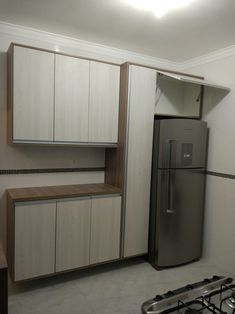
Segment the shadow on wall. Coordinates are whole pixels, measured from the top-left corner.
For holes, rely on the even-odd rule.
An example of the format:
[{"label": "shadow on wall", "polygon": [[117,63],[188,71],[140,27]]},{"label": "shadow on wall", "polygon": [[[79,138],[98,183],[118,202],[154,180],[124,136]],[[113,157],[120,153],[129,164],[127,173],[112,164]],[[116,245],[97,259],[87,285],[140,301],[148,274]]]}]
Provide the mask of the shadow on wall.
[{"label": "shadow on wall", "polygon": [[0,52],[0,90],[6,89],[7,85],[7,53],[5,52]]},{"label": "shadow on wall", "polygon": [[223,99],[229,94],[229,91],[220,89],[216,89],[211,87],[205,87],[204,97],[203,110],[203,115],[206,115],[211,111],[219,104],[220,104]]},{"label": "shadow on wall", "polygon": [[[0,52],[0,121],[1,125],[5,125],[6,121],[6,109],[7,93],[7,53]],[[0,135],[2,137],[3,134]]]},{"label": "shadow on wall", "polygon": [[6,252],[6,225],[7,219],[6,215],[7,207],[7,200],[6,193],[7,192],[3,193],[0,199],[0,239],[2,243],[3,247],[5,250]]},{"label": "shadow on wall", "polygon": [[[0,125],[4,127],[5,129],[6,123],[6,101],[7,79],[7,53],[3,52],[0,52]],[[0,201],[0,239],[3,240],[2,242],[5,250],[6,248],[5,238],[6,226],[6,193],[5,193],[1,196]],[[5,138],[6,134],[7,133],[3,132],[1,132],[0,137],[4,136]],[[2,131],[2,127],[1,130]]]}]

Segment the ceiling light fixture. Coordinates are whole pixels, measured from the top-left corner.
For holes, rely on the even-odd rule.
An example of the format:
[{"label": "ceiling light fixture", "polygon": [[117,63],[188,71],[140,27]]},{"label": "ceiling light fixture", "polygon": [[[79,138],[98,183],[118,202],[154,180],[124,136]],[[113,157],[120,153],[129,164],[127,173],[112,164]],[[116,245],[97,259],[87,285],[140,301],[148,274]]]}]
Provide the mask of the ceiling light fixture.
[{"label": "ceiling light fixture", "polygon": [[195,0],[126,0],[129,4],[138,9],[149,11],[153,12],[156,17],[160,18],[166,14],[167,12],[172,10],[179,9],[188,5]]}]

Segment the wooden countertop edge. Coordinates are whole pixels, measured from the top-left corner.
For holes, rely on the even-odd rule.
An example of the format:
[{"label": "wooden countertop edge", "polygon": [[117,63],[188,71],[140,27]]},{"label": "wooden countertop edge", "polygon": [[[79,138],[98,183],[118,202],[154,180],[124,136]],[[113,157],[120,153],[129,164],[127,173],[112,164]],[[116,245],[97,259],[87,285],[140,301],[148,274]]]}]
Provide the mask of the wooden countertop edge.
[{"label": "wooden countertop edge", "polygon": [[110,185],[102,183],[97,183],[95,184],[88,184],[66,185],[51,186],[33,187],[24,188],[8,189],[7,191],[8,197],[14,202],[33,201],[42,200],[46,200],[64,198],[78,197],[89,196],[103,195],[112,194],[120,194],[123,192],[120,188]]}]

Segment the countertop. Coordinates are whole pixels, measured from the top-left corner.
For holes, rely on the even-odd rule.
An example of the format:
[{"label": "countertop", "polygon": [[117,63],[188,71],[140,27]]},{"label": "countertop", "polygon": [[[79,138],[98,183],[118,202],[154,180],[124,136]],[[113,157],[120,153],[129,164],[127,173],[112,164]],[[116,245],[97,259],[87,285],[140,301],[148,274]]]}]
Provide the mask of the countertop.
[{"label": "countertop", "polygon": [[111,194],[121,194],[121,189],[117,187],[110,185],[102,183],[98,183],[94,184],[87,184],[67,185],[49,186],[35,187],[23,188],[9,189],[7,190],[8,196],[13,202],[31,201],[52,199],[61,198],[77,197],[86,196],[104,195]]}]

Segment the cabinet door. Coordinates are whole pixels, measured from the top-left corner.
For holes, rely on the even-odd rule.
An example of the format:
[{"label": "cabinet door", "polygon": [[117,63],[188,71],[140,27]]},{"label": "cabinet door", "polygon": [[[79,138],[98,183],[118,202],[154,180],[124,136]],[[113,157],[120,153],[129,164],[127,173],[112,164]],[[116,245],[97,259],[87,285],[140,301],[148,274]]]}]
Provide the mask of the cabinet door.
[{"label": "cabinet door", "polygon": [[125,257],[147,253],[148,247],[148,233],[149,217],[150,195],[151,171],[152,148],[154,113],[156,81],[156,71],[149,69],[136,66],[132,66],[130,75],[131,83],[129,110],[129,127],[127,171],[126,192],[126,206],[125,229],[124,252]]},{"label": "cabinet door", "polygon": [[89,61],[67,56],[56,55],[55,72],[55,141],[78,142],[88,142],[88,111],[89,89]]},{"label": "cabinet door", "polygon": [[89,264],[90,235],[90,221],[91,199],[84,199],[69,200],[57,201],[57,214],[56,247],[56,271],[62,271],[66,270],[80,267],[85,266]]},{"label": "cabinet door", "polygon": [[90,95],[89,118],[89,142],[116,143],[118,140],[118,126],[119,104],[119,91],[120,71],[120,67],[113,65],[97,62],[91,62],[90,67]]},{"label": "cabinet door", "polygon": [[15,207],[15,280],[17,281],[49,274],[54,272],[55,260],[55,226],[56,206],[56,202],[29,202],[27,203],[18,203]]},{"label": "cabinet door", "polygon": [[53,141],[54,100],[54,54],[38,50],[15,46],[14,49],[13,98],[13,141]]},{"label": "cabinet door", "polygon": [[92,198],[91,225],[91,236],[90,259],[90,264],[92,264],[120,258],[120,229],[121,207],[121,196],[113,196],[115,197],[96,198]]}]

